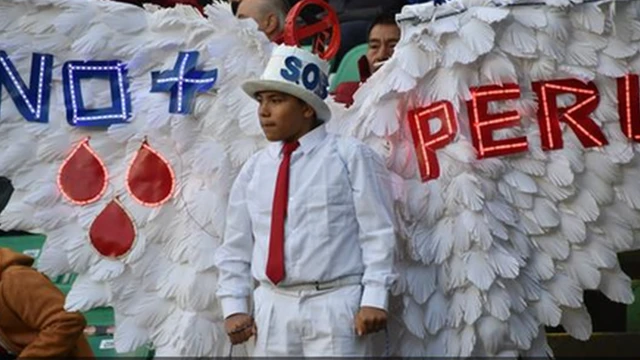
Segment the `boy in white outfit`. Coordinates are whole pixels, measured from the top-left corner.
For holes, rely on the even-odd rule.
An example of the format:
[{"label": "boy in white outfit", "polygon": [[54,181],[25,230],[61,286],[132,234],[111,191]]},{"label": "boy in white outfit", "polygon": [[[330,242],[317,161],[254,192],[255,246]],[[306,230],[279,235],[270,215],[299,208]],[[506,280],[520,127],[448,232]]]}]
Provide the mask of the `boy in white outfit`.
[{"label": "boy in white outfit", "polygon": [[[392,270],[395,244],[391,198],[387,171],[381,159],[369,148],[356,140],[327,133],[324,123],[331,119],[331,112],[324,100],[327,95],[327,63],[305,50],[287,46],[280,46],[275,49],[264,73],[259,80],[246,82],[242,89],[259,102],[260,123],[270,144],[247,161],[233,185],[230,196],[224,242],[215,257],[220,273],[218,294],[225,319],[225,328],[233,344],[242,343],[256,335],[255,356],[369,356],[367,335],[386,328],[389,290],[396,277]],[[253,293],[255,318],[250,315],[249,301],[255,280],[259,284]]]}]

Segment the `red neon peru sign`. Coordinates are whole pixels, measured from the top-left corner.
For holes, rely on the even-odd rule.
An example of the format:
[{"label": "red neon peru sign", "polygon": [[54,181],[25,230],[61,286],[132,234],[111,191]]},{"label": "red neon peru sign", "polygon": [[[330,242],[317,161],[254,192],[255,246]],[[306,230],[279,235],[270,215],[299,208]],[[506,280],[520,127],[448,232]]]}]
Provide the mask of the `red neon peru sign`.
[{"label": "red neon peru sign", "polygon": [[[593,82],[585,83],[576,79],[555,80],[532,82],[532,89],[536,93],[538,102],[537,121],[540,131],[542,149],[546,151],[562,149],[564,145],[562,135],[561,123],[565,124],[576,136],[585,148],[606,146],[609,142],[600,128],[591,116],[598,106],[600,99],[599,90]],[[471,139],[479,159],[515,154],[528,150],[528,142],[525,136],[496,140],[493,135],[496,130],[519,126],[522,116],[515,109],[494,114],[488,110],[490,102],[520,99],[520,87],[516,84],[476,86],[470,89],[471,97],[466,103]],[[409,111],[407,118],[415,147],[421,178],[423,182],[440,177],[440,171],[436,151],[453,142],[459,130],[455,111],[453,106],[449,101],[441,100],[427,106]],[[617,79],[619,120],[622,132],[630,140],[640,142],[640,77],[633,73]],[[575,102],[569,106],[560,106],[557,98],[562,95],[573,95]],[[440,128],[432,134],[430,124],[435,121],[439,121]]]}]

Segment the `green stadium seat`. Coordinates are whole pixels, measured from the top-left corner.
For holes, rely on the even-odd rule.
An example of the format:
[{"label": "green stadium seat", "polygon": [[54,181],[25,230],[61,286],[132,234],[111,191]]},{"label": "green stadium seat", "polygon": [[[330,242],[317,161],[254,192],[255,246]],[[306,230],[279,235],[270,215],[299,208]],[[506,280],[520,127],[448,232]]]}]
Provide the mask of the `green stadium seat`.
[{"label": "green stadium seat", "polygon": [[11,249],[16,252],[23,253],[37,260],[38,259],[46,237],[43,235],[39,235],[33,234],[31,235],[7,236],[0,237],[0,247],[3,247]]},{"label": "green stadium seat", "polygon": [[[5,247],[29,256],[35,259],[37,264],[39,257],[46,238],[44,235],[34,234],[30,234],[26,235],[4,236],[0,237],[0,247]],[[71,287],[77,276],[76,274],[65,274],[50,280],[66,295],[70,292]]]},{"label": "green stadium seat", "polygon": [[358,60],[367,53],[368,44],[362,44],[353,48],[342,58],[332,82],[330,89],[334,91],[337,86],[342,82],[359,81],[360,77],[358,67]]},{"label": "green stadium seat", "polygon": [[145,346],[141,347],[135,351],[130,353],[117,353],[115,349],[114,340],[112,335],[99,335],[95,336],[89,336],[87,339],[97,359],[103,359],[121,357],[134,357],[138,359],[149,359],[153,358],[153,351],[149,347]]},{"label": "green stadium seat", "polygon": [[84,313],[84,315],[88,325],[99,326],[109,326],[113,325],[115,321],[114,318],[114,313],[112,307],[99,307],[101,308],[96,308],[88,311]]}]

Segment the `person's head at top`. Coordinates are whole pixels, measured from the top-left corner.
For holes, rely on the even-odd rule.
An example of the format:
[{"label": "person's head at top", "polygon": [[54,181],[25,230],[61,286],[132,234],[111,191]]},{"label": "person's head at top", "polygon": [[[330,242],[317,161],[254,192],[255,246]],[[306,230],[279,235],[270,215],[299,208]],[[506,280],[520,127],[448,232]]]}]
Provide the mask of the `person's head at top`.
[{"label": "person's head at top", "polygon": [[284,30],[286,18],[289,9],[286,0],[242,0],[238,2],[236,16],[239,18],[252,18],[258,25],[258,29],[264,33],[271,41],[278,41],[282,36]]},{"label": "person's head at top", "polygon": [[272,142],[279,141],[287,143],[295,142],[318,126],[331,119],[331,112],[324,100],[327,96],[328,78],[328,63],[307,51],[296,47],[281,45],[274,49],[270,60],[262,76],[257,80],[248,81],[243,84],[244,91],[259,103],[258,114],[263,131],[267,139]]},{"label": "person's head at top", "polygon": [[366,56],[372,74],[379,69],[393,54],[395,46],[399,42],[401,33],[399,28],[396,22],[394,13],[389,12],[382,14],[375,18],[369,28],[368,37],[368,47]]}]

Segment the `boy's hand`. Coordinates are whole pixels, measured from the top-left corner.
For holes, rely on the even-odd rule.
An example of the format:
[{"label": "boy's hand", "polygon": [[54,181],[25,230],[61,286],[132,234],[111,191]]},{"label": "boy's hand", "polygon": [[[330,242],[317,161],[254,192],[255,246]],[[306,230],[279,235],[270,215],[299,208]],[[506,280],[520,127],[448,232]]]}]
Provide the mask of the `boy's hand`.
[{"label": "boy's hand", "polygon": [[387,315],[386,311],[377,308],[364,306],[365,307],[361,307],[355,318],[355,325],[356,333],[361,336],[377,332],[385,328],[387,323]]},{"label": "boy's hand", "polygon": [[235,345],[243,343],[250,339],[253,336],[257,334],[257,329],[254,320],[250,315],[242,313],[234,314],[226,318],[224,322],[226,331],[233,345]]}]

